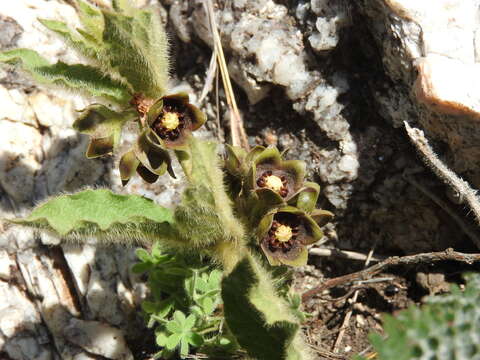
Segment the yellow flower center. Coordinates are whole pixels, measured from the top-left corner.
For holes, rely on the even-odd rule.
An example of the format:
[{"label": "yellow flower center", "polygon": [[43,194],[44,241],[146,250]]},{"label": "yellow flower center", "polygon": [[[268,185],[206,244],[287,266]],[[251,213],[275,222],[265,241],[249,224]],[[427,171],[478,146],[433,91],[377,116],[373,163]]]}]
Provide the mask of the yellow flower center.
[{"label": "yellow flower center", "polygon": [[278,177],[274,175],[270,175],[272,176],[268,176],[265,181],[265,186],[270,189],[278,192],[279,191],[282,189],[283,185],[283,184],[282,180]]},{"label": "yellow flower center", "polygon": [[289,241],[292,237],[292,228],[289,226],[283,225],[279,225],[275,232],[275,237],[281,242],[285,242]]},{"label": "yellow flower center", "polygon": [[179,125],[180,121],[177,113],[171,112],[166,112],[162,118],[161,122],[163,127],[168,130],[172,130],[176,129]]}]

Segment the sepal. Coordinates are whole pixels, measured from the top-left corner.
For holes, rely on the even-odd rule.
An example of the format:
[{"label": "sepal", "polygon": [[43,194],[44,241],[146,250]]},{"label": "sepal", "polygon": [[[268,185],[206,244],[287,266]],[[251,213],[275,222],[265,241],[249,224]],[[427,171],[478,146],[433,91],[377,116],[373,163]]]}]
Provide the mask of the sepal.
[{"label": "sepal", "polygon": [[87,150],[86,156],[89,158],[94,158],[109,154],[111,154],[120,141],[121,130],[126,122],[135,118],[136,114],[132,111],[127,111],[120,113],[112,110],[101,104],[93,104],[81,111],[81,114],[74,123],[73,128],[81,133],[91,136],[91,140]]}]

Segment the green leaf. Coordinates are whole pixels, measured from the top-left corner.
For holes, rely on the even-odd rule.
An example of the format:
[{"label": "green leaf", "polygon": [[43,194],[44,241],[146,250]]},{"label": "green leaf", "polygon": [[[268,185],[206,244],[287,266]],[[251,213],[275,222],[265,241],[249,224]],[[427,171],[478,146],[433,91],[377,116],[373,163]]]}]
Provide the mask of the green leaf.
[{"label": "green leaf", "polygon": [[104,189],[87,190],[71,195],[64,195],[51,199],[34,209],[26,219],[11,220],[15,223],[52,232],[58,236],[80,238],[87,236],[95,236],[101,239],[105,238],[110,241],[123,240],[142,240],[163,238],[168,239],[171,234],[171,230],[169,225],[172,221],[172,214],[170,210],[157,205],[152,201],[143,197],[132,195],[118,195]]},{"label": "green leaf", "polygon": [[252,357],[264,360],[280,360],[284,359],[293,360],[306,359],[310,358],[303,348],[307,346],[302,344],[298,334],[299,325],[296,319],[288,310],[288,306],[275,292],[272,286],[272,281],[268,277],[266,272],[251,255],[247,255],[222,282],[222,296],[224,303],[224,310],[226,322],[229,328],[235,336],[238,342]]},{"label": "green leaf", "polygon": [[167,340],[165,346],[168,350],[172,350],[176,348],[180,342],[182,338],[182,334],[177,333],[173,333],[175,334],[170,335]]},{"label": "green leaf", "polygon": [[176,311],[173,316],[176,321],[183,326],[184,322],[185,322],[186,318],[184,313],[180,311]]},{"label": "green leaf", "polygon": [[480,275],[477,273],[466,275],[466,285],[463,292],[457,286],[453,286],[450,294],[429,297],[423,307],[412,306],[401,312],[397,316],[385,315],[382,320],[386,336],[382,336],[378,334],[370,334],[369,339],[377,352],[379,360],[405,360],[416,359],[420,360],[433,359],[480,359],[480,349],[478,345],[478,340],[480,336],[480,309],[478,305],[480,300]]},{"label": "green leaf", "polygon": [[148,263],[143,262],[135,264],[132,267],[132,272],[137,274],[141,274],[146,272],[150,270],[153,266],[153,264],[152,263]]},{"label": "green leaf", "polygon": [[45,84],[62,86],[72,90],[80,90],[85,92],[92,96],[103,97],[121,104],[129,103],[130,97],[128,88],[121,83],[107,76],[100,70],[91,66],[80,64],[69,65],[62,62],[51,64],[36,52],[28,49],[15,49],[0,53],[0,62],[15,64],[20,64],[24,70],[30,74],[37,82]]},{"label": "green leaf", "polygon": [[[166,329],[172,333],[177,333],[181,334],[183,329],[182,326],[181,322],[180,324],[175,318],[175,320],[169,321],[166,325]],[[178,311],[174,312],[177,313],[177,312]]]},{"label": "green leaf", "polygon": [[84,32],[81,32],[84,37],[89,37],[93,38],[96,42],[100,43],[102,39],[104,28],[104,23],[103,16],[100,10],[86,2],[82,0],[77,0],[78,7],[78,12],[80,20],[85,30]]},{"label": "green leaf", "polygon": [[177,151],[177,156],[181,162],[191,185],[184,192],[182,202],[175,211],[175,220],[182,236],[194,245],[203,247],[220,241],[224,242],[228,241],[239,242],[243,240],[243,227],[233,212],[232,203],[224,188],[223,176],[217,151],[217,144],[209,141],[204,141],[191,137],[189,141],[189,147],[188,152]]},{"label": "green leaf", "polygon": [[206,315],[210,315],[215,309],[214,304],[211,298],[207,297],[205,298],[204,298],[202,302],[202,306],[203,310]]},{"label": "green leaf", "polygon": [[66,23],[60,21],[44,19],[39,19],[39,22],[47,28],[62,37],[65,42],[69,44],[76,49],[85,56],[93,59],[97,58],[98,44],[80,34],[74,32],[68,27]]},{"label": "green leaf", "polygon": [[168,78],[169,67],[167,53],[167,38],[160,17],[152,11],[134,10],[129,11],[127,15],[104,10],[105,29],[103,35],[103,40],[105,47],[105,60],[110,68],[112,68],[128,81],[136,93],[143,93],[146,97],[157,98],[165,95]]},{"label": "green leaf", "polygon": [[137,257],[142,261],[145,262],[150,262],[152,261],[152,257],[150,255],[146,250],[142,248],[137,248],[135,252]]},{"label": "green leaf", "polygon": [[190,332],[187,337],[188,342],[192,345],[196,347],[199,347],[204,343],[203,338],[200,334],[194,332]]},{"label": "green leaf", "polygon": [[164,332],[158,332],[156,336],[156,342],[159,346],[163,347],[166,346],[168,339],[168,338]]},{"label": "green leaf", "polygon": [[128,15],[130,15],[134,14],[134,12],[135,8],[132,7],[129,0],[112,0],[112,5],[114,9],[118,12],[124,13]]},{"label": "green leaf", "polygon": [[185,320],[184,325],[184,331],[192,329],[195,324],[196,320],[196,318],[194,314],[190,314]]}]

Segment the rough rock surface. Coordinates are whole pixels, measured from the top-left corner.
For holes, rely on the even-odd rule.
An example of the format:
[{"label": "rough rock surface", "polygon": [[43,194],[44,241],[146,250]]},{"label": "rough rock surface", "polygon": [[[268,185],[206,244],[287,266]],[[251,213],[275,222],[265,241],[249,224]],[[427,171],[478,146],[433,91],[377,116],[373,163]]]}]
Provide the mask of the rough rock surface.
[{"label": "rough rock surface", "polygon": [[[27,230],[15,227],[0,228],[0,357],[18,360],[67,359],[134,359],[126,341],[135,341],[144,326],[137,307],[146,294],[145,285],[129,270],[136,259],[132,248],[110,247],[100,248],[94,244],[81,246],[76,244],[58,245],[60,240],[44,235],[40,237]],[[154,199],[164,205],[169,205],[178,198],[175,194],[182,181],[171,182],[165,177],[156,188],[146,186],[136,178],[124,189],[120,185],[114,159],[88,160],[84,156],[88,139],[70,129],[76,113],[92,100],[68,94],[58,89],[47,89],[34,85],[28,77],[10,67],[0,68],[0,218],[26,215],[33,205],[61,192],[74,192],[88,186],[113,188],[117,191],[139,193]],[[62,20],[73,26],[78,26],[78,19],[73,7],[60,1],[23,0],[0,5],[0,50],[21,47],[34,49],[51,61],[77,62],[81,60],[54,35],[37,22],[36,18],[48,18]]]},{"label": "rough rock surface", "polygon": [[374,30],[372,34],[382,53],[382,61],[389,78],[396,83],[388,92],[378,93],[382,113],[397,126],[401,126],[404,120],[416,121],[426,130],[428,135],[447,144],[448,150],[445,156],[448,164],[473,183],[476,187],[480,186],[480,146],[478,141],[480,134],[478,123],[480,116],[480,96],[478,90],[480,75],[479,41],[480,29],[478,0],[446,0],[431,2],[400,0],[380,1],[362,1],[358,6]]},{"label": "rough rock surface", "polygon": [[[381,253],[409,253],[453,247],[464,250],[471,243],[449,216],[431,200],[439,196],[451,210],[466,218],[464,206],[455,206],[445,195],[446,188],[425,169],[402,132],[403,120],[417,122],[433,139],[446,162],[476,186],[480,186],[479,147],[480,92],[476,91],[480,73],[480,20],[478,0],[445,0],[430,2],[403,0],[348,1],[306,0],[295,2],[283,0],[217,1],[215,12],[228,62],[251,144],[273,144],[290,151],[287,156],[307,161],[309,177],[322,185],[323,194],[319,205],[337,213],[336,222],[324,229],[332,244],[344,249],[364,250],[374,247]],[[13,227],[0,228],[0,299],[5,299],[0,305],[0,357],[15,359],[132,359],[130,348],[142,325],[135,310],[145,293],[145,287],[129,270],[135,259],[132,249],[96,247],[93,239],[88,245],[60,244],[59,240]],[[177,200],[183,181],[164,178],[151,187],[136,178],[125,188],[121,188],[114,159],[90,160],[83,158],[87,140],[70,129],[76,112],[92,100],[37,86],[15,69],[0,67],[0,217],[22,216],[36,203],[58,193],[76,191],[86,186],[100,186],[145,195],[166,206]],[[61,19],[75,26],[79,22],[69,2],[57,0],[21,0],[0,4],[0,50],[16,47],[32,47],[50,60],[78,61],[78,56],[35,20],[40,17]],[[159,9],[168,20],[177,75],[194,95],[201,93],[211,53],[205,45],[213,46],[202,1],[165,0]],[[220,109],[216,108],[214,94],[202,105],[211,120],[225,109],[225,99],[220,92]],[[207,136],[223,133],[214,121],[209,121]],[[104,344],[91,335],[101,331]]]}]

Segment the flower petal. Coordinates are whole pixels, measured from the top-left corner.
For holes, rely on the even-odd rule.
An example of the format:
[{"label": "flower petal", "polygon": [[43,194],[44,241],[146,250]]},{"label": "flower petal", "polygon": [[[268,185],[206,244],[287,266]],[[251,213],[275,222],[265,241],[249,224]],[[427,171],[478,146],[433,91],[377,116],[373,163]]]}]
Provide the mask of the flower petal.
[{"label": "flower petal", "polygon": [[199,109],[195,106],[191,104],[187,104],[186,106],[187,108],[190,113],[192,123],[191,126],[191,131],[194,131],[201,127],[206,121],[206,115]]},{"label": "flower petal", "polygon": [[326,224],[332,220],[334,216],[335,215],[331,212],[326,210],[318,209],[314,209],[311,213],[310,215],[313,220],[320,226],[322,226]]},{"label": "flower petal", "polygon": [[308,213],[313,211],[317,202],[320,190],[320,186],[316,183],[310,182],[305,182],[304,185],[297,193],[288,203],[295,203],[296,207]]},{"label": "flower petal", "polygon": [[249,210],[249,219],[253,227],[257,226],[259,219],[261,219],[267,214],[276,208],[284,204],[283,198],[276,192],[267,188],[263,188],[255,191],[249,198],[247,203],[247,207]]},{"label": "flower petal", "polygon": [[146,168],[151,172],[157,175],[163,175],[167,170],[171,170],[171,159],[167,150],[163,148],[160,144],[157,144],[153,141],[156,141],[155,134],[149,129],[145,129],[138,137],[135,149],[135,155],[145,168]]},{"label": "flower petal", "polygon": [[302,246],[288,253],[288,256],[283,257],[278,260],[283,264],[295,267],[298,267],[306,265],[308,260],[308,249],[304,246]]},{"label": "flower petal", "polygon": [[293,175],[295,180],[295,188],[298,189],[301,187],[305,177],[306,171],[306,165],[304,161],[296,160],[283,160],[285,161],[281,161],[281,168],[286,171]]},{"label": "flower petal", "polygon": [[261,164],[267,164],[280,165],[281,159],[279,150],[276,147],[270,146],[266,148],[261,152],[254,155],[255,156],[252,160],[256,166],[260,165]]},{"label": "flower petal", "polygon": [[113,134],[107,137],[101,138],[93,138],[91,139],[86,152],[86,157],[90,159],[100,157],[109,154],[113,154],[114,142],[114,136]]},{"label": "flower petal", "polygon": [[93,104],[82,110],[80,116],[74,121],[73,128],[81,133],[89,135],[93,138],[106,138],[114,135],[114,146],[118,145],[120,138],[121,129],[126,122],[135,118],[138,115],[133,111],[116,112],[101,104]]},{"label": "flower petal", "polygon": [[143,180],[149,183],[153,183],[156,182],[159,177],[159,176],[153,173],[146,167],[142,165],[139,165],[137,168],[137,173],[141,176]]},{"label": "flower petal", "polygon": [[135,151],[131,150],[122,155],[120,160],[119,165],[120,176],[123,186],[125,186],[136,171],[138,166],[139,166],[140,162],[135,155]]}]

